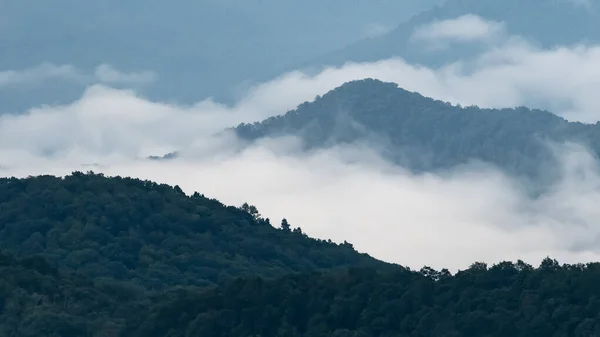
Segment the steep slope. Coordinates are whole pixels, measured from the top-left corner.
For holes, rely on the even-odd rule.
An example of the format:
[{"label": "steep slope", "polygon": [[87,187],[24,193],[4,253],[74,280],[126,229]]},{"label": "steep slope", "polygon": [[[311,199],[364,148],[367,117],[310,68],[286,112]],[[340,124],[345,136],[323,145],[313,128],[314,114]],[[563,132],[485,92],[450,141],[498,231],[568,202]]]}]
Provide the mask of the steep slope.
[{"label": "steep slope", "polygon": [[346,62],[370,62],[399,56],[410,62],[435,67],[474,55],[484,49],[486,44],[470,43],[457,43],[446,49],[430,48],[426,45],[414,43],[413,35],[418,28],[436,21],[451,20],[470,14],[478,15],[484,19],[504,23],[505,34],[521,36],[545,48],[557,45],[571,45],[579,43],[600,43],[600,4],[598,0],[583,1],[561,0],[532,0],[528,1],[516,0],[497,1],[493,0],[449,0],[442,4],[417,14],[391,31],[381,36],[364,39],[300,65],[305,66],[341,65]]},{"label": "steep slope", "polygon": [[548,112],[521,107],[512,109],[481,109],[477,107],[459,107],[398,88],[396,84],[367,79],[344,84],[310,103],[306,102],[284,115],[270,118],[259,123],[238,125],[234,130],[241,138],[249,140],[290,134],[300,136],[309,148],[326,147],[335,144],[362,141],[368,141],[384,149],[383,154],[393,161],[415,171],[446,169],[475,160],[496,165],[510,173],[526,177],[551,177],[555,159],[545,142],[550,141],[560,142],[567,141],[579,142],[589,146],[596,154],[600,154],[600,130],[598,126],[569,122]]},{"label": "steep slope", "polygon": [[299,230],[289,231],[274,228],[267,219],[261,218],[254,207],[248,206],[243,209],[227,206],[198,194],[188,197],[178,188],[130,178],[110,178],[90,173],[75,173],[64,178],[44,176],[21,179],[0,179],[0,248],[17,256],[40,255],[56,267],[77,272],[88,277],[131,281],[148,289],[161,289],[175,285],[195,285],[202,286],[220,283],[241,275],[261,275],[269,278],[289,273],[352,266],[369,266],[387,268],[391,266],[355,251],[350,244],[339,245],[309,238]]},{"label": "steep slope", "polygon": [[545,259],[537,270],[522,262],[505,262],[489,267],[479,262],[468,269],[453,275],[424,268],[420,273],[404,270],[388,274],[377,273],[371,270],[358,269],[336,274],[315,274],[286,277],[273,281],[252,278],[237,280],[226,287],[203,293],[182,292],[172,297],[170,301],[151,310],[151,315],[141,321],[139,327],[129,326],[134,332],[127,336],[159,337],[167,335],[172,337],[197,336],[232,337],[259,336],[267,337],[290,336],[316,337],[321,336],[349,337],[410,336],[478,336],[503,337],[591,336],[600,333],[600,264],[576,265],[559,265],[555,260]]}]

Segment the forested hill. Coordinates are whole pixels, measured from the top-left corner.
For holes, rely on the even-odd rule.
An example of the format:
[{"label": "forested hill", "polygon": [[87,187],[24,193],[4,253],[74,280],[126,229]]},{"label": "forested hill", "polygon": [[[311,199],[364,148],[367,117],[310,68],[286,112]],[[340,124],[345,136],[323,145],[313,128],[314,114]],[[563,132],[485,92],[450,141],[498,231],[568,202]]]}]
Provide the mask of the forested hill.
[{"label": "forested hill", "polygon": [[0,253],[0,336],[31,337],[164,337],[208,336],[213,337],[410,337],[458,336],[471,337],[538,337],[559,336],[586,337],[600,334],[600,264],[559,265],[557,261],[546,258],[537,269],[522,262],[505,262],[489,267],[481,262],[453,275],[446,270],[438,271],[425,267],[418,272],[399,266],[392,266],[357,253],[349,244],[338,245],[311,239],[287,226],[277,230],[251,206],[229,207],[198,194],[188,197],[178,188],[140,180],[76,172],[64,178],[44,176],[21,179],[0,179],[0,247],[14,254]]},{"label": "forested hill", "polygon": [[554,159],[545,141],[574,141],[590,146],[595,153],[600,153],[600,128],[596,125],[569,122],[549,112],[522,107],[501,109],[484,109],[474,106],[466,107],[456,106],[398,88],[396,84],[367,79],[346,83],[311,102],[306,102],[283,115],[252,124],[241,124],[234,129],[242,139],[253,140],[263,137],[297,134],[305,141],[307,148],[324,147],[344,142],[367,141],[385,149],[384,154],[397,163],[416,171],[444,169],[476,160],[494,164],[508,172],[531,177],[551,176]]},{"label": "forested hill", "polygon": [[88,277],[124,280],[151,290],[177,285],[209,285],[223,282],[241,275],[259,275],[270,278],[289,273],[352,266],[392,267],[353,250],[352,244],[339,244],[308,238],[299,228],[279,229],[273,227],[268,219],[261,218],[254,206],[237,207],[227,206],[198,194],[187,196],[179,188],[136,179],[117,177],[109,178],[99,174],[76,172],[64,178],[49,176],[30,177],[26,179],[8,178],[0,179],[0,249],[19,257],[37,254],[48,260],[53,267],[77,272]]}]

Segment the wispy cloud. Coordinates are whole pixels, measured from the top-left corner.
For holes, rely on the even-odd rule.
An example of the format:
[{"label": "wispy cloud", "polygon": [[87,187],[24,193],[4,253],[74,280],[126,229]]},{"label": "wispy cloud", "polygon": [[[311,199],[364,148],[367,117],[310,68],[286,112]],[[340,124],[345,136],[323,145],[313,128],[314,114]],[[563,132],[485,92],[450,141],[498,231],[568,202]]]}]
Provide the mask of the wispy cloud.
[{"label": "wispy cloud", "polygon": [[582,6],[588,8],[592,5],[592,0],[564,0],[562,1],[567,1],[572,3],[577,6]]},{"label": "wispy cloud", "polygon": [[150,84],[157,79],[157,75],[151,71],[131,72],[129,73],[120,71],[108,64],[101,64],[94,69],[93,74],[72,65],[58,65],[46,62],[38,65],[23,69],[17,70],[8,70],[0,71],[0,88],[8,87],[38,85],[42,85],[47,81],[59,79],[87,85],[97,83],[102,83],[112,85],[141,86]]},{"label": "wispy cloud", "polygon": [[129,73],[125,73],[118,70],[112,66],[107,64],[103,64],[98,66],[95,70],[95,75],[98,80],[103,83],[110,84],[116,84],[131,85],[136,86],[149,84],[153,82],[157,79],[157,75],[150,71],[146,71]]},{"label": "wispy cloud", "polygon": [[373,23],[365,26],[365,37],[369,38],[383,35],[391,31],[396,27],[392,25],[385,25],[378,23]]},{"label": "wispy cloud", "polygon": [[74,81],[82,81],[85,77],[81,72],[71,65],[57,65],[49,63],[44,63],[33,67],[21,70],[10,70],[0,71],[0,88],[7,86],[20,85],[27,85],[36,84],[53,79],[64,79]]},{"label": "wispy cloud", "polygon": [[471,14],[467,14],[454,19],[442,20],[437,20],[428,24],[416,27],[411,37],[413,41],[425,42],[431,47],[437,49],[449,47],[451,43],[480,42],[485,42],[487,43],[496,42],[505,36],[505,26],[502,22],[498,22],[486,20],[479,16]]}]

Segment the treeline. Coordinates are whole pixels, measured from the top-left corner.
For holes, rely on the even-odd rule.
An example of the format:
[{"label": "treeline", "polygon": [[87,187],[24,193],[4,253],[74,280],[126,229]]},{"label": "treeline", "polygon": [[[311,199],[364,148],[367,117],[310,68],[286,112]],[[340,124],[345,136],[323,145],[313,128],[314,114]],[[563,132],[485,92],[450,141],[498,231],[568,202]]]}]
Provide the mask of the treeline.
[{"label": "treeline", "polygon": [[131,336],[191,336],[240,337],[244,336],[279,337],[288,336],[321,337],[329,336],[342,337],[474,336],[531,337],[563,336],[584,337],[600,335],[600,263],[581,265],[559,265],[557,261],[548,258],[537,269],[520,261],[516,264],[505,262],[489,267],[482,263],[473,264],[470,268],[455,275],[426,268],[417,273],[402,268],[392,273],[383,273],[370,269],[354,269],[341,273],[317,273],[284,277],[274,281],[267,281],[260,278],[239,279],[222,288],[196,294],[184,292],[173,296],[168,304],[152,309],[150,314]]},{"label": "treeline", "polygon": [[448,272],[424,268],[418,272],[399,267],[394,271],[383,272],[372,268],[351,268],[345,271],[301,273],[268,280],[258,277],[246,277],[233,280],[224,285],[207,288],[176,287],[160,292],[145,292],[118,281],[99,278],[94,280],[53,268],[39,256],[19,260],[7,254],[0,254],[0,336],[43,336],[182,337],[195,336],[234,337],[251,336],[274,337],[298,336],[307,337],[327,336],[344,337],[472,336],[533,337],[561,336],[588,337],[600,334],[600,264],[574,265],[559,265],[557,261],[547,258],[537,269],[524,263],[505,262],[489,267],[482,263],[473,264],[470,268],[452,275]]}]

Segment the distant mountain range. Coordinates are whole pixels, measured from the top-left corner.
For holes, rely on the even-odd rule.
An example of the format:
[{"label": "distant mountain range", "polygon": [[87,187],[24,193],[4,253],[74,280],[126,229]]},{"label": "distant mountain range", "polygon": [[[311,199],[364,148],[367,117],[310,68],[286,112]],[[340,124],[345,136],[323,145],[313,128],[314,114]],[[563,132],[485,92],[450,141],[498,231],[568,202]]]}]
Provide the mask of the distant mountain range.
[{"label": "distant mountain range", "polygon": [[307,150],[327,147],[341,143],[368,142],[388,159],[415,172],[443,170],[474,161],[492,164],[508,173],[530,179],[549,179],[558,174],[556,163],[548,142],[574,142],[589,146],[596,155],[600,154],[600,126],[567,121],[547,111],[529,109],[524,107],[500,109],[484,109],[474,106],[466,107],[456,106],[399,88],[395,83],[387,83],[371,79],[366,79],[346,83],[311,102],[306,102],[285,114],[251,124],[241,124],[233,129],[240,138],[251,141],[266,137],[294,135],[302,139]]},{"label": "distant mountain range", "polygon": [[[470,57],[485,49],[488,45],[468,40],[459,41],[448,48],[433,48],[414,39],[419,29],[432,23],[458,19],[467,15],[475,15],[484,20],[490,20],[497,24],[506,36],[517,35],[540,47],[549,48],[559,45],[569,46],[580,43],[597,44],[600,40],[600,1],[596,0],[583,1],[571,0],[508,0],[504,1],[486,0],[448,0],[442,4],[417,14],[391,31],[380,36],[367,38],[335,51],[318,57],[299,65],[305,67],[342,65],[347,62],[372,62],[393,57],[401,57],[410,63],[436,67],[453,62],[463,58]],[[463,33],[474,34],[483,27],[473,27],[463,26]]]}]

